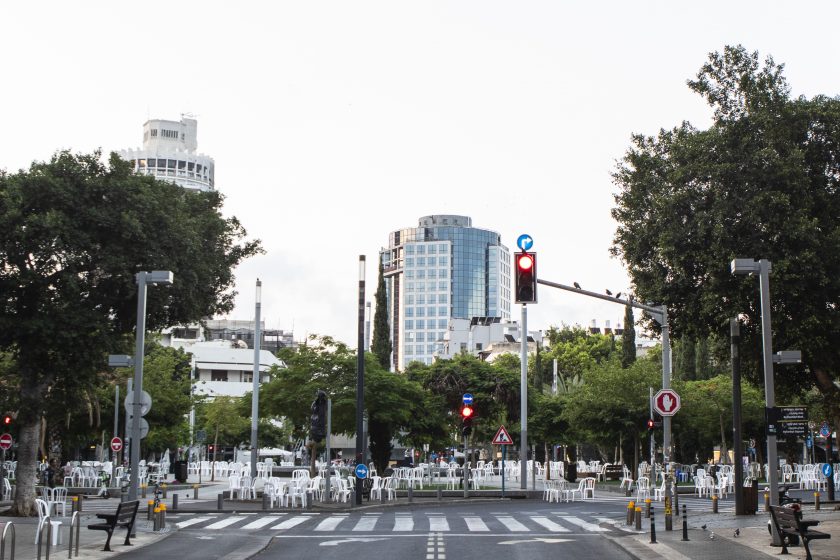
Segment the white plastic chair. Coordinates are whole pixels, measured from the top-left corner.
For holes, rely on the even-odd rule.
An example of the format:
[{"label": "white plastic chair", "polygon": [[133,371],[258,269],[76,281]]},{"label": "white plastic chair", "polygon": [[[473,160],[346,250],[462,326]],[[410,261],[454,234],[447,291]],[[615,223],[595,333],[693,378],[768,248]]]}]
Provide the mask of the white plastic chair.
[{"label": "white plastic chair", "polygon": [[649,478],[645,477],[641,477],[636,481],[637,487],[637,501],[641,501],[644,499],[650,499],[650,482]]},{"label": "white plastic chair", "polygon": [[60,507],[62,517],[66,517],[66,509],[67,489],[63,487],[57,487],[50,489],[50,496],[48,502],[48,511],[53,511],[53,505],[57,516],[59,507]]},{"label": "white plastic chair", "polygon": [[596,479],[592,477],[587,477],[582,481],[583,483],[582,499],[586,501],[587,496],[594,501],[595,497],[594,495]]},{"label": "white plastic chair", "polygon": [[243,490],[242,479],[238,476],[232,475],[228,477],[230,496],[231,499],[235,499],[235,495],[239,499],[243,499]]},{"label": "white plastic chair", "polygon": [[49,516],[49,506],[47,502],[41,499],[36,499],[36,506],[38,510],[39,520],[37,529],[35,535],[35,544],[39,543],[41,532],[45,523],[49,518],[51,537],[51,544],[53,547],[61,544],[61,521],[53,521]]},{"label": "white plastic chair", "polygon": [[576,493],[583,499],[584,497],[584,489],[585,479],[581,480],[577,487],[578,488],[569,488],[566,492],[567,500],[574,501],[574,497]]}]

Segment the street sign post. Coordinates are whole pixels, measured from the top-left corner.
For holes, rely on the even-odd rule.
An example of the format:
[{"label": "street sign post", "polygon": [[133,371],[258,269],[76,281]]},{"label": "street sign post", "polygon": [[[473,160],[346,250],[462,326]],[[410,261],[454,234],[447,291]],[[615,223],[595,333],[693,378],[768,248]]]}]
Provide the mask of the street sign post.
[{"label": "street sign post", "polygon": [[13,444],[13,439],[10,433],[5,433],[0,436],[0,449],[7,450],[11,448]]},{"label": "street sign post", "polygon": [[512,439],[504,426],[502,424],[496,433],[492,441],[492,445],[498,445],[502,446],[502,466],[501,470],[502,474],[502,499],[505,495],[505,473],[506,451],[508,446],[513,444]]},{"label": "street sign post", "polygon": [[117,453],[122,450],[123,446],[122,438],[118,437],[113,437],[110,443],[110,446],[111,450]]},{"label": "street sign post", "polygon": [[661,389],[654,397],[654,410],[662,416],[674,416],[681,406],[680,396],[674,391],[670,389]]}]

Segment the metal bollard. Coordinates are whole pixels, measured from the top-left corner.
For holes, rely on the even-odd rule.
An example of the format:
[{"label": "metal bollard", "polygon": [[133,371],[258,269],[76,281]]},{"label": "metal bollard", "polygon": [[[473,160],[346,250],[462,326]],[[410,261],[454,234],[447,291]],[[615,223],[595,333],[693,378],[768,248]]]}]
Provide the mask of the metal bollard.
[{"label": "metal bollard", "polygon": [[196,500],[198,499],[199,484],[194,484],[193,487],[193,499]]},{"label": "metal bollard", "polygon": [[269,509],[269,497],[268,493],[264,491],[262,495],[262,510],[266,510]]},{"label": "metal bollard", "polygon": [[765,488],[764,497],[764,511],[769,513],[770,509],[770,501],[769,490]]},{"label": "metal bollard", "polygon": [[409,504],[413,502],[413,486],[409,486],[407,490],[408,500]]},{"label": "metal bollard", "polygon": [[219,511],[223,510],[224,497],[224,493],[219,493],[217,497],[217,508]]},{"label": "metal bollard", "polygon": [[160,523],[159,508],[155,508],[154,510],[153,517],[153,531],[157,533],[160,529]]},{"label": "metal bollard", "polygon": [[651,514],[651,500],[652,499],[649,498],[645,499],[645,518],[650,518]]},{"label": "metal bollard", "polygon": [[635,502],[631,500],[628,504],[627,508],[626,521],[626,525],[629,526],[633,525],[635,508]]},{"label": "metal bollard", "polygon": [[657,544],[656,536],[655,521],[655,515],[653,509],[651,509],[650,516],[650,544]]},{"label": "metal bollard", "polygon": [[712,496],[712,513],[717,514],[718,512],[718,497],[719,496],[716,495]]},{"label": "metal bollard", "polygon": [[173,493],[172,502],[172,507],[173,511],[177,510],[178,508],[178,496],[177,492]]},{"label": "metal bollard", "polygon": [[147,520],[152,520],[153,518],[154,506],[154,501],[150,499],[147,503]]},{"label": "metal bollard", "polygon": [[160,530],[165,530],[166,526],[166,506],[163,504],[161,504],[160,509],[160,520],[159,522]]},{"label": "metal bollard", "polygon": [[443,489],[439,488],[437,490],[437,500],[440,501],[442,500],[442,490]]},{"label": "metal bollard", "polygon": [[821,509],[820,497],[820,493],[818,492],[814,492],[815,504],[815,510],[818,511]]},{"label": "metal bollard", "polygon": [[143,484],[140,485],[141,492],[141,496],[142,498],[146,498],[147,496],[147,485]]},{"label": "metal bollard", "polygon": [[79,496],[73,496],[72,499],[71,509],[71,513],[79,511],[79,507],[80,501]]},{"label": "metal bollard", "polygon": [[637,506],[635,509],[635,530],[640,532],[642,527],[642,508]]},{"label": "metal bollard", "polygon": [[162,491],[162,495],[163,499],[166,499],[167,497],[167,492],[168,488],[166,484],[163,484],[161,487]]},{"label": "metal bollard", "polygon": [[682,541],[689,541],[688,535],[687,514],[686,505],[683,505],[682,514],[683,519],[682,526]]}]

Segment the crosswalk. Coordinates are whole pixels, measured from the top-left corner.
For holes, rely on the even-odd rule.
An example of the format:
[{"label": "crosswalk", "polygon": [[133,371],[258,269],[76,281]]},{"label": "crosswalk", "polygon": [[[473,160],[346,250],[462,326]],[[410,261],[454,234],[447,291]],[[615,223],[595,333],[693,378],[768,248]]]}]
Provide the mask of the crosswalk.
[{"label": "crosswalk", "polygon": [[298,528],[308,533],[323,534],[338,532],[347,533],[403,533],[420,532],[443,533],[484,533],[488,534],[507,533],[600,533],[609,531],[612,520],[608,518],[579,516],[563,512],[481,513],[450,514],[409,512],[383,514],[379,513],[363,514],[336,513],[206,514],[185,514],[169,515],[168,521],[179,529],[188,530],[215,531],[226,529],[235,530],[280,532]]}]

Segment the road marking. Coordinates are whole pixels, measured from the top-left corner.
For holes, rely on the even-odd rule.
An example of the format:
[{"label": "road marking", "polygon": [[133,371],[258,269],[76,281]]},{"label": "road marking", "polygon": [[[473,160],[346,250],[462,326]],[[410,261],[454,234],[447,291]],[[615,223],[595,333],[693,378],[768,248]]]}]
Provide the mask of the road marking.
[{"label": "road marking", "polygon": [[429,517],[429,527],[430,531],[435,532],[441,532],[450,530],[448,522],[445,517]]},{"label": "road marking", "polygon": [[387,537],[381,537],[377,538],[373,537],[353,537],[349,538],[337,540],[327,541],[320,543],[320,546],[336,546],[340,544],[355,542],[372,542],[384,540],[387,540]]},{"label": "road marking", "polygon": [[334,530],[339,524],[347,518],[347,516],[332,516],[326,518],[317,525],[314,530],[317,531],[330,531]]},{"label": "road marking", "polygon": [[180,522],[176,524],[179,528],[183,528],[199,523],[207,521],[214,519],[214,517],[197,517],[184,521]]},{"label": "road marking", "polygon": [[291,528],[296,526],[312,518],[311,517],[305,516],[297,516],[286,520],[270,528],[276,530],[282,530]]},{"label": "road marking", "polygon": [[539,516],[534,516],[530,518],[536,523],[553,532],[569,532],[569,529],[564,527],[545,517]]},{"label": "road marking", "polygon": [[258,529],[276,521],[279,518],[276,516],[265,516],[267,517],[262,517],[242,527],[242,529]]},{"label": "road marking", "polygon": [[561,519],[572,524],[582,528],[585,530],[593,532],[604,532],[608,530],[579,518],[566,515],[568,516],[561,516]]},{"label": "road marking", "polygon": [[379,517],[365,516],[360,519],[352,530],[355,531],[371,531],[374,529]]},{"label": "road marking", "polygon": [[393,531],[412,531],[414,526],[414,522],[413,517],[399,516],[395,518],[395,523]]},{"label": "road marking", "polygon": [[211,530],[220,529],[241,521],[242,518],[237,516],[231,516],[231,517],[224,519],[212,524],[203,528]]},{"label": "road marking", "polygon": [[469,531],[482,532],[489,531],[489,529],[482,519],[478,517],[465,517],[464,519],[467,525]]},{"label": "road marking", "polygon": [[496,544],[503,545],[514,545],[524,543],[533,542],[556,543],[570,542],[574,539],[552,538],[534,538],[532,539],[523,539],[517,540],[503,541]]},{"label": "road marking", "polygon": [[530,530],[524,525],[512,517],[504,516],[498,516],[497,518],[509,531],[514,532],[530,532]]}]

